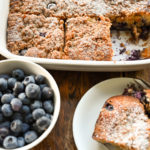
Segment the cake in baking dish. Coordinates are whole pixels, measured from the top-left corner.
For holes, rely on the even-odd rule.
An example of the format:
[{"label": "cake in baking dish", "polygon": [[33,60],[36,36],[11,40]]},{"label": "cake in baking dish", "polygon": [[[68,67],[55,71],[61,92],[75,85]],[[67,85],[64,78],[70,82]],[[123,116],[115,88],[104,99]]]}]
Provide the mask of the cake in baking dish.
[{"label": "cake in baking dish", "polygon": [[[108,61],[112,60],[113,53],[110,32],[110,28],[120,29],[122,30],[130,28],[136,40],[140,37],[147,37],[147,31],[150,25],[150,1],[146,0],[10,0],[10,13],[8,19],[8,27],[7,46],[10,51],[15,54],[19,54],[32,57],[51,58],[62,59],[85,60]],[[145,53],[144,53],[143,57],[141,58],[145,58]]]},{"label": "cake in baking dish", "polygon": [[103,14],[106,12],[105,9],[100,9],[106,7],[106,5],[104,1],[102,0],[64,0],[10,0],[10,12],[13,13],[19,12],[24,14],[28,14],[45,15],[46,17],[53,16],[61,18],[65,18],[65,19],[73,17],[82,16],[99,16]]},{"label": "cake in baking dish", "polygon": [[69,59],[82,60],[111,60],[113,53],[110,35],[110,28],[111,24],[109,20],[103,17],[94,18],[84,17],[77,17],[75,18],[71,18],[66,21],[66,33],[65,37],[66,41],[66,45],[64,51],[66,55],[67,55]]},{"label": "cake in baking dish", "polygon": [[119,148],[123,150],[150,150],[150,121],[146,115],[145,114],[144,106],[142,105],[138,99],[130,96],[115,96],[110,98],[109,98],[104,105],[101,111],[98,119],[96,123],[95,128],[93,135],[93,139],[97,141],[105,144],[108,143],[118,147]]},{"label": "cake in baking dish", "polygon": [[[8,24],[7,35],[8,33],[7,40],[7,45],[9,50],[14,54],[21,54],[21,52],[26,50],[26,55],[33,56],[48,58],[54,57],[56,52],[57,53],[63,53],[64,41],[64,31],[63,24],[64,24],[63,20],[53,17],[49,17],[45,18],[44,16],[28,15],[17,13],[13,13],[15,14],[9,14],[8,20]],[[34,50],[35,54],[32,54]],[[56,55],[58,58],[59,56]]]},{"label": "cake in baking dish", "polygon": [[54,17],[63,18],[65,17],[65,13],[67,6],[64,1],[65,0],[10,0],[10,13],[18,13],[18,12],[23,14],[27,14],[44,15],[46,17]]},{"label": "cake in baking dish", "polygon": [[140,27],[143,26],[149,26],[150,24],[150,4],[149,0],[79,0],[28,0],[10,0],[10,12],[12,13],[16,12],[20,12],[24,14],[36,14],[38,15],[43,14],[48,17],[51,16],[55,16],[59,17],[68,18],[80,16],[98,16],[102,15],[106,16],[110,18],[112,22],[114,27],[121,28],[130,28],[134,26]]}]

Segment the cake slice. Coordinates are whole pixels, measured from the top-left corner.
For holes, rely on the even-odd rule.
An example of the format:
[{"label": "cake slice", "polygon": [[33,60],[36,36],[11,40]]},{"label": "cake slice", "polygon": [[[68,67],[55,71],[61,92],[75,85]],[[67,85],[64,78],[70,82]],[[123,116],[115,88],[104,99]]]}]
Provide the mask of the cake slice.
[{"label": "cake slice", "polygon": [[51,53],[54,51],[63,51],[64,43],[64,27],[63,29],[64,24],[63,20],[58,19],[54,17],[49,17],[45,18],[44,16],[28,15],[17,13],[12,13],[14,14],[9,14],[8,20],[8,24],[7,35],[8,33],[7,40],[7,46],[10,51],[15,54],[20,54],[20,52],[25,50],[30,52],[26,53],[30,55],[30,56],[34,56],[33,52],[31,54],[31,51],[36,52],[35,56],[44,57],[50,57]]},{"label": "cake slice", "polygon": [[64,0],[10,0],[10,13],[18,13],[18,12],[23,14],[27,14],[44,15],[46,17],[54,17],[63,18],[65,17],[65,13],[67,6]]},{"label": "cake slice", "polygon": [[66,15],[67,18],[78,17],[86,16],[91,17],[97,17],[105,14],[106,12],[107,14],[107,6],[104,0],[64,0],[67,6]]},{"label": "cake slice", "polygon": [[150,150],[150,121],[146,115],[145,114],[144,107],[137,98],[136,98],[129,96],[116,96],[109,98],[104,105],[102,109],[98,119],[96,123],[95,128],[93,135],[93,139],[94,139],[99,142],[106,144],[108,143],[118,147],[121,149],[126,150]]},{"label": "cake slice", "polygon": [[95,18],[85,17],[78,17],[74,18],[71,18],[67,20],[65,25],[66,27],[66,33],[65,37],[66,43],[64,51],[66,55],[67,55],[69,59],[78,60],[103,60],[105,61],[112,60],[113,53],[111,40],[110,35],[110,28],[111,24],[109,20],[109,19],[102,17]]}]

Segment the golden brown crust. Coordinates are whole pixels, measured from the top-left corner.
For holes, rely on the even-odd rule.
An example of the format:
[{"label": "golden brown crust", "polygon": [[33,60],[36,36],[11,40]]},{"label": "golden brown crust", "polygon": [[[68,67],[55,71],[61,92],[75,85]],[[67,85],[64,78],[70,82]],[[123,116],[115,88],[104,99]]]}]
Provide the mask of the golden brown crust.
[{"label": "golden brown crust", "polygon": [[109,143],[118,146],[123,149],[134,150],[147,150],[150,146],[150,121],[146,115],[144,109],[143,105],[139,102],[139,100],[133,97],[129,96],[116,96],[107,100],[102,109],[98,119],[96,123],[95,128],[93,135],[93,138],[98,141],[104,143]]},{"label": "golden brown crust", "polygon": [[[8,33],[7,41],[7,45],[9,50],[11,50],[11,52],[15,54],[19,54],[20,50],[26,49],[33,48],[33,49],[36,48],[43,51],[43,52],[48,54],[49,53],[52,51],[63,51],[64,43],[64,31],[63,24],[64,24],[63,20],[60,20],[54,17],[50,17],[46,18],[44,16],[28,15],[24,15],[17,13],[13,14],[9,14],[8,20],[8,24],[7,35]],[[28,51],[30,51],[29,54],[31,51],[31,49]]]},{"label": "golden brown crust", "polygon": [[29,14],[40,15],[44,15],[46,17],[52,17],[65,18],[65,13],[67,5],[65,4],[64,0],[10,0],[10,12],[13,13],[19,13],[17,12],[24,14]]},{"label": "golden brown crust", "polygon": [[111,18],[113,22],[115,21],[132,23],[133,25],[134,17],[137,22],[138,25],[138,19],[142,19],[146,18],[144,21],[148,19],[149,20],[147,17],[150,15],[150,9],[149,11],[150,6],[148,2],[148,0],[114,0],[79,0],[49,0],[10,0],[10,9],[11,13],[18,12],[25,14],[35,14],[37,15],[42,14],[48,17],[53,16],[63,18],[69,18],[83,16],[97,16],[104,15]]},{"label": "golden brown crust", "polygon": [[66,37],[65,35],[66,41],[66,45],[65,50],[64,50],[66,54],[70,59],[83,60],[111,60],[112,58],[113,53],[111,41],[110,36],[110,28],[111,24],[109,21],[109,19],[103,17],[97,18],[82,17],[78,17],[76,18],[72,18],[67,20],[66,25]]}]

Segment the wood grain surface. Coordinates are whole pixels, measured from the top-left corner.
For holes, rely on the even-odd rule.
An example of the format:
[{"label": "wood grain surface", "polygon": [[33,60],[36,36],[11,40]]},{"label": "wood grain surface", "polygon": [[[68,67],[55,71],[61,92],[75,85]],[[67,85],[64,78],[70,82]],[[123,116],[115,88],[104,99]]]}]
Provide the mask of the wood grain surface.
[{"label": "wood grain surface", "polygon": [[[49,71],[53,76],[57,83],[60,90],[61,96],[61,108],[59,117],[57,122],[53,130],[49,136],[46,139],[33,149],[34,150],[77,150],[73,139],[72,126],[72,122],[75,109],[79,101],[86,91],[96,84],[104,80],[117,77],[136,77],[145,79],[150,82],[150,70],[149,68],[145,69],[146,70],[135,72],[130,72],[126,73],[120,72],[114,73],[108,72],[102,73],[104,72],[79,72],[59,71],[53,71],[49,70]],[[1,61],[4,58],[0,56]]]},{"label": "wood grain surface", "polygon": [[146,70],[144,71],[134,72],[124,73],[120,72],[116,73],[107,72],[103,73],[99,72],[77,72],[57,71],[50,71],[51,75],[52,74],[56,81],[59,87],[61,95],[61,109],[58,121],[53,131],[43,142],[33,149],[34,150],[77,150],[73,139],[72,128],[72,124],[73,116],[76,106],[81,98],[87,90],[96,84],[102,81],[110,78],[127,76],[128,77],[136,77],[136,76],[144,78],[150,81],[150,71]]}]

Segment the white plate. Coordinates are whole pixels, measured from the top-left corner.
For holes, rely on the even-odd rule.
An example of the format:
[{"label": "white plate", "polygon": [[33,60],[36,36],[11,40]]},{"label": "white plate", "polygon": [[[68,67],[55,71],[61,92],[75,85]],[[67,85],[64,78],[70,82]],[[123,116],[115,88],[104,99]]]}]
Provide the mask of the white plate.
[{"label": "white plate", "polygon": [[[98,117],[101,109],[106,100],[111,97],[117,95],[121,95],[124,89],[129,83],[134,82],[133,78],[113,78],[115,79],[110,79],[97,84],[88,91],[86,93],[81,99],[76,109],[73,120],[73,134],[76,145],[78,150],[107,150],[107,148],[103,145],[99,143],[92,139],[92,135],[94,130],[95,124]],[[113,148],[110,149],[113,150]]]},{"label": "white plate", "polygon": [[[0,54],[6,57],[7,58],[17,58],[21,59],[28,60],[35,62],[47,68],[48,69],[63,70],[67,70],[86,71],[129,71],[138,70],[142,69],[147,68],[150,63],[150,59],[141,60],[135,61],[93,61],[75,60],[64,60],[48,59],[40,58],[26,57],[15,55],[11,53],[7,50],[6,41],[6,40],[7,20],[9,11],[9,0],[0,0]],[[120,45],[117,41],[117,48],[119,48],[119,44]],[[137,48],[134,44],[134,48],[137,49]],[[140,49],[139,46],[138,49]]]}]

